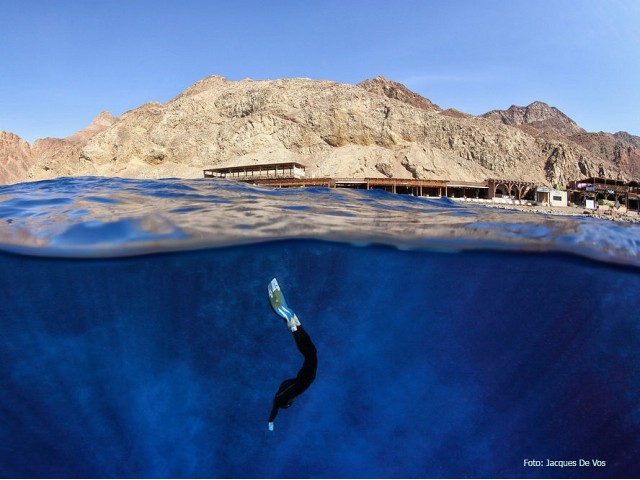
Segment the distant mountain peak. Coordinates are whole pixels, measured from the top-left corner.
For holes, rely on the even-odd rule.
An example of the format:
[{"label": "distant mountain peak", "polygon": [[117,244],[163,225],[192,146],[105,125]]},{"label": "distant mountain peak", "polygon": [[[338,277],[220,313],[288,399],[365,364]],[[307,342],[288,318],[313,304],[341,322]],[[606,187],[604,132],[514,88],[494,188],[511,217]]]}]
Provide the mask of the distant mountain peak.
[{"label": "distant mountain peak", "polygon": [[177,98],[191,96],[196,95],[202,92],[214,89],[219,89],[230,82],[228,79],[220,75],[214,74],[199,80],[185,90],[179,94]]},{"label": "distant mountain peak", "polygon": [[586,132],[577,123],[557,108],[549,105],[541,101],[535,101],[525,107],[513,105],[508,110],[493,110],[480,116],[482,117],[500,121],[504,124],[514,126],[525,125],[529,125],[541,131],[561,135],[566,137]]},{"label": "distant mountain peak", "polygon": [[109,128],[117,121],[117,117],[114,117],[109,111],[103,111],[95,117],[89,126],[65,138],[65,140],[75,143],[84,143],[90,139],[93,136]]},{"label": "distant mountain peak", "polygon": [[110,125],[118,118],[113,116],[110,112],[105,110],[96,116],[92,122],[92,124],[101,125]]},{"label": "distant mountain peak", "polygon": [[381,95],[398,100],[418,108],[428,111],[441,111],[441,108],[426,98],[412,91],[402,84],[398,82],[389,79],[383,76],[378,76],[374,78],[365,80],[356,85],[372,93]]}]

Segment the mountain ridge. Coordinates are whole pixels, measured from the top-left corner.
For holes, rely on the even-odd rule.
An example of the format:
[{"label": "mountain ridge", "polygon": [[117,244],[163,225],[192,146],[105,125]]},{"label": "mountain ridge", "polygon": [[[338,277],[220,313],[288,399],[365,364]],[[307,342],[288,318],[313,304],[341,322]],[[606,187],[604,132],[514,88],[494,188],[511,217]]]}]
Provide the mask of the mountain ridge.
[{"label": "mountain ridge", "polygon": [[559,110],[542,102],[505,111],[492,111],[477,117],[452,109],[445,110],[399,83],[381,76],[352,85],[325,80],[291,79],[231,81],[217,74],[198,81],[165,103],[149,102],[118,117],[103,112],[86,128],[64,139],[38,139],[31,145],[13,134],[3,133],[0,142],[0,182],[9,183],[74,175],[130,176],[134,178],[201,177],[202,169],[224,164],[295,161],[305,164],[309,175],[324,176],[431,178],[480,181],[490,177],[500,177],[562,185],[579,176],[633,176],[639,173],[640,157],[636,156],[640,139],[625,132],[607,134],[600,140],[582,129]]},{"label": "mountain ridge", "polygon": [[570,118],[558,109],[547,104],[541,101],[535,101],[525,107],[513,105],[506,110],[493,110],[482,115],[481,117],[494,120],[498,120],[507,125],[515,126],[520,125],[529,125],[545,133],[553,133],[565,136],[569,136],[586,132],[580,127]]}]

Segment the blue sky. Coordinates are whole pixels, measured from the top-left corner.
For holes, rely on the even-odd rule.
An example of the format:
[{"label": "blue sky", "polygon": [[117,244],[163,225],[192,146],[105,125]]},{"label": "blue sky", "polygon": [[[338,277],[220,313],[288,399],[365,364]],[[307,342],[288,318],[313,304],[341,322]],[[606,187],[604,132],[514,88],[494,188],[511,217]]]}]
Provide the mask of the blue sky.
[{"label": "blue sky", "polygon": [[289,0],[179,0],[2,0],[0,7],[0,130],[15,132],[29,142],[47,136],[64,137],[87,126],[103,109],[117,115],[152,100],[164,103],[201,78],[217,73],[232,80],[306,77],[354,84],[380,74],[402,83],[441,106],[476,114],[541,100],[560,109],[588,131],[625,131],[640,136],[640,0],[521,0],[506,1],[458,0],[323,0],[319,1]]}]

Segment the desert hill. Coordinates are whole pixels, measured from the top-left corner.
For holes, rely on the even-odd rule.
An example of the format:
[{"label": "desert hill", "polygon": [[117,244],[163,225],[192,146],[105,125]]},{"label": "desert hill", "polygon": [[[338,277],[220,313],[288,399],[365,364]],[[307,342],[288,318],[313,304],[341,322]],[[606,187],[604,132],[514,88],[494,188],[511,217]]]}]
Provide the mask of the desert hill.
[{"label": "desert hill", "polygon": [[368,79],[357,84],[357,86],[362,88],[370,92],[391,98],[396,99],[408,104],[427,111],[441,111],[440,107],[434,104],[429,100],[410,90],[405,86],[397,82],[379,76],[372,79]]},{"label": "desert hill", "polygon": [[609,174],[619,172],[623,178],[640,179],[640,137],[631,135],[626,132],[618,132],[613,134],[601,132],[587,132],[561,111],[542,102],[534,102],[526,107],[512,106],[507,110],[492,110],[481,117],[500,121],[505,124],[518,127],[534,135],[542,134],[572,142],[583,147],[596,157],[602,159],[604,165],[608,165],[611,170]]},{"label": "desert hill", "polygon": [[[89,127],[65,139],[41,139],[31,145],[13,134],[0,132],[0,184],[76,175],[92,175],[152,178],[173,177],[202,178],[202,169],[223,165],[294,161],[307,165],[307,174],[316,176],[421,178],[428,179],[481,180],[492,177],[526,180],[546,184],[565,184],[568,180],[591,175],[631,177],[638,171],[637,144],[638,138],[620,133],[610,137],[632,149],[630,155],[615,146],[600,147],[596,136],[581,142],[580,137],[588,134],[558,110],[537,101],[521,113],[513,106],[509,115],[491,112],[480,118],[451,109],[445,110],[398,83],[379,76],[354,86],[325,80],[293,79],[231,81],[216,75],[200,80],[166,103],[149,102],[116,118],[107,113],[100,114]],[[552,109],[552,118],[545,118],[547,109]]]},{"label": "desert hill", "polygon": [[550,133],[554,133],[561,136],[569,136],[586,132],[580,127],[570,118],[555,107],[551,107],[544,102],[536,101],[525,107],[512,105],[508,110],[493,110],[482,115],[482,117],[494,120],[498,120],[507,125],[515,126],[522,125],[528,125],[542,132]]},{"label": "desert hill", "polygon": [[623,172],[624,177],[635,179],[637,181],[640,177],[640,137],[631,135],[626,132],[618,132],[613,134],[601,132],[595,133],[586,132],[569,137],[571,140],[580,145],[596,156],[605,159],[610,163],[613,164],[615,169]]},{"label": "desert hill", "polygon": [[25,180],[27,173],[32,164],[32,160],[31,150],[29,144],[18,136],[9,132],[0,131],[0,183],[13,183]]}]

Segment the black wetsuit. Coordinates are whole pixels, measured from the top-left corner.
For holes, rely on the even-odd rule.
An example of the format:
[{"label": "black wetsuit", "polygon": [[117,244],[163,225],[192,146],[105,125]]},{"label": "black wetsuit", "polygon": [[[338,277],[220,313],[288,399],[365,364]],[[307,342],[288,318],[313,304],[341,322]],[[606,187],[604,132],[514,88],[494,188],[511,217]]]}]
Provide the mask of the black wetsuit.
[{"label": "black wetsuit", "polygon": [[300,325],[293,334],[297,347],[304,357],[304,362],[302,367],[295,378],[286,380],[282,383],[273,401],[273,407],[269,419],[269,423],[274,421],[280,408],[288,408],[296,397],[305,391],[309,387],[316,377],[317,361],[317,351],[309,336]]}]

